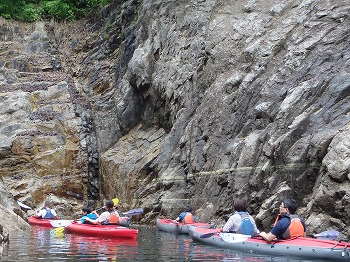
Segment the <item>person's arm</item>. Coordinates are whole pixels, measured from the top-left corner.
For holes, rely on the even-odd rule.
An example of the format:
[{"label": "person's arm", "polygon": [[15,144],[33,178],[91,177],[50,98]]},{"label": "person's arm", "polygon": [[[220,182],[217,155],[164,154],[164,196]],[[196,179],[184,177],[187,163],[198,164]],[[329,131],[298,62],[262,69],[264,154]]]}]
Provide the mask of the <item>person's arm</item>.
[{"label": "person's arm", "polygon": [[255,222],[254,218],[250,216],[250,220],[252,223],[254,227],[254,233],[252,234],[256,235],[259,235],[260,232],[257,227]]},{"label": "person's arm", "polygon": [[187,213],[184,212],[180,213],[180,214],[175,220],[175,221],[180,222],[181,222],[186,214]]},{"label": "person's arm", "polygon": [[45,216],[46,212],[46,210],[42,209],[38,211],[37,211],[35,215],[36,218],[43,218]]},{"label": "person's arm", "polygon": [[280,234],[283,230],[283,223],[280,219],[271,230],[269,233],[263,232],[260,233],[260,237],[261,235],[265,240],[269,242],[276,238],[276,237],[280,235]]},{"label": "person's arm", "polygon": [[87,221],[91,223],[92,224],[98,224],[99,223],[98,218],[94,220],[93,220],[89,218],[85,218],[85,221]]},{"label": "person's arm", "polygon": [[51,209],[51,213],[53,214],[54,218],[55,219],[57,219],[55,220],[59,219],[55,210]]},{"label": "person's arm", "polygon": [[263,232],[262,231],[259,235],[264,239],[269,242],[271,242],[274,238],[275,240],[276,236],[270,232],[269,233]]},{"label": "person's arm", "polygon": [[[108,219],[109,212],[104,212],[99,216],[98,215],[97,219],[93,219],[87,218],[86,221],[88,221],[93,224],[97,224],[102,223],[106,220]],[[97,213],[96,214],[97,216]]]},{"label": "person's arm", "polygon": [[87,221],[91,223],[92,224],[98,224],[102,222],[103,222],[103,217],[101,213],[101,216],[97,217],[96,219],[92,219],[88,217],[85,218],[85,221]]},{"label": "person's arm", "polygon": [[99,216],[99,215],[96,211],[95,209],[94,211],[90,212],[96,215],[98,218]]}]

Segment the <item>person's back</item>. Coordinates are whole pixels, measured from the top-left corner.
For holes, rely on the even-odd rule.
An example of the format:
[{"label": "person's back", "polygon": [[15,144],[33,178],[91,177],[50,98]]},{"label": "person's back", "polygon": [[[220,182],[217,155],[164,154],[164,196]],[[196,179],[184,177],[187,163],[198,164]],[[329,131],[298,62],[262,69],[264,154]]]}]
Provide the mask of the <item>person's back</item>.
[{"label": "person's back", "polygon": [[289,239],[297,237],[301,237],[305,235],[304,223],[300,217],[298,215],[294,214],[291,214],[289,215],[290,223],[287,229],[283,234],[283,239]]},{"label": "person's back", "polygon": [[81,217],[80,222],[84,224],[92,224],[87,220],[85,219],[87,218],[94,220],[97,219],[97,215],[95,213],[91,213],[92,211],[92,209],[88,207],[84,207],[83,209],[82,207],[82,212],[83,216]]},{"label": "person's back", "polygon": [[43,208],[38,212],[36,213],[35,217],[45,219],[58,219],[57,215],[54,209],[51,208],[51,202],[49,201],[45,201],[45,203],[44,208]]},{"label": "person's back", "polygon": [[120,218],[119,213],[115,210],[112,211],[108,213],[110,213],[108,220],[103,224],[114,224],[118,225],[120,222]]},{"label": "person's back", "polygon": [[247,212],[248,204],[247,200],[245,199],[235,199],[234,202],[234,210],[235,210],[234,214],[230,216],[229,220],[226,223],[222,229],[222,232],[230,232],[243,234],[248,235],[254,235],[259,233],[259,231],[256,226],[254,218]]},{"label": "person's back", "polygon": [[186,224],[195,223],[196,221],[196,217],[190,212],[192,212],[192,208],[190,207],[186,207],[188,208],[185,208],[184,212],[180,213],[180,214],[175,220],[179,222],[181,222]]},{"label": "person's back", "polygon": [[112,200],[106,200],[105,203],[105,207],[106,211],[105,211],[99,215],[95,211],[92,213],[97,215],[97,219],[94,219],[86,218],[87,221],[93,224],[103,224],[101,225],[108,224],[118,224],[119,222],[119,218],[120,218],[119,214],[114,208],[114,204]]}]

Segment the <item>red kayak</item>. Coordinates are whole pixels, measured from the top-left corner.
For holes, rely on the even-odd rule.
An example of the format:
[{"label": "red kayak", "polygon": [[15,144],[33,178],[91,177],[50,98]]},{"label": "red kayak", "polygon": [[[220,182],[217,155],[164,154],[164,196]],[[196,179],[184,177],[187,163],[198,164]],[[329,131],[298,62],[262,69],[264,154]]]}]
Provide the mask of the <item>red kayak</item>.
[{"label": "red kayak", "polygon": [[49,227],[51,228],[52,226],[50,222],[51,221],[53,220],[51,219],[43,219],[37,218],[33,216],[32,216],[28,218],[28,223],[32,225],[35,225],[45,227]]},{"label": "red kayak", "polygon": [[99,237],[125,238],[137,239],[138,230],[114,225],[99,225],[85,224],[73,223],[65,227],[65,231],[69,233],[74,233],[78,234],[94,236]]},{"label": "red kayak", "polygon": [[156,224],[158,228],[159,229],[166,232],[182,234],[188,234],[189,232],[189,226],[193,226],[203,228],[213,228],[215,225],[208,223],[195,222],[186,224],[181,222],[176,222],[175,220],[169,219],[157,219]]}]

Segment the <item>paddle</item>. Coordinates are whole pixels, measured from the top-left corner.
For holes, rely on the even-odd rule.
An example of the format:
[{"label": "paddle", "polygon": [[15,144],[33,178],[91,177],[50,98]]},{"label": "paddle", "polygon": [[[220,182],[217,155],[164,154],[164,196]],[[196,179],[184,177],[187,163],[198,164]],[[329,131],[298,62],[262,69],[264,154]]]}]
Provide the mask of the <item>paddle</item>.
[{"label": "paddle", "polygon": [[259,236],[253,236],[241,234],[231,233],[220,233],[220,237],[226,242],[232,243],[236,243],[245,241],[249,238],[254,238],[258,237],[262,238]]},{"label": "paddle", "polygon": [[[318,238],[332,239],[336,239],[339,235],[339,232],[335,230],[330,230],[328,231],[324,231],[317,234],[311,235],[311,237]],[[199,237],[201,238],[208,238],[215,235],[221,233],[219,232],[209,232],[211,233],[204,234]]]},{"label": "paddle", "polygon": [[26,205],[19,201],[17,201],[17,202],[21,209],[25,211],[30,210],[32,210],[32,208]]},{"label": "paddle", "polygon": [[[119,199],[117,198],[116,198],[112,199],[112,200],[114,204],[115,207],[119,202]],[[105,206],[101,207],[95,210],[96,212],[102,210],[104,207]]]},{"label": "paddle", "polygon": [[49,221],[52,226],[56,228],[61,227],[65,227],[69,225],[75,221],[73,220],[51,220]]},{"label": "paddle", "polygon": [[138,209],[133,209],[126,212],[123,212],[122,214],[127,216],[138,215],[142,214],[144,210],[143,208],[136,208]]},{"label": "paddle", "polygon": [[334,240],[339,236],[339,232],[335,230],[327,230],[329,231],[324,231],[320,233],[311,235],[311,237],[312,237],[319,239],[327,239]]},{"label": "paddle", "polygon": [[215,235],[221,233],[217,231],[215,232],[207,233],[200,236],[200,238],[208,238]]},{"label": "paddle", "polygon": [[[208,238],[217,234],[218,236],[221,233],[222,233],[224,232],[219,232],[217,231],[215,232],[207,233],[200,236],[200,238]],[[250,237],[249,235],[245,235],[236,233],[231,232],[233,233],[225,233],[226,234],[235,234],[236,237]]]}]

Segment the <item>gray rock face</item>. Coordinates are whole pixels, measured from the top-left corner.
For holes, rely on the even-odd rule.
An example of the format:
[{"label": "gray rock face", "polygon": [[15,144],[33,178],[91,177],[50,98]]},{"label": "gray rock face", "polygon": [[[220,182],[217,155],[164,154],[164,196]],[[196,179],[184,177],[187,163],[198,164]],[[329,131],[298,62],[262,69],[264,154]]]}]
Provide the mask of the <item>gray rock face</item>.
[{"label": "gray rock face", "polygon": [[[294,197],[300,205],[299,214],[305,217],[309,233],[334,228],[348,236],[349,168],[349,104],[350,83],[349,58],[349,18],[350,4],[347,0],[233,1],[201,0],[131,1],[116,1],[94,18],[72,24],[37,24],[31,28],[18,25],[4,26],[0,44],[7,53],[3,58],[0,74],[2,94],[1,121],[1,174],[7,189],[17,198],[25,198],[20,193],[39,188],[37,180],[48,190],[43,193],[59,195],[59,201],[74,206],[79,198],[58,191],[43,179],[50,169],[55,182],[78,173],[81,180],[65,184],[70,191],[82,195],[82,199],[104,197],[121,199],[121,208],[145,207],[145,214],[139,222],[150,223],[157,215],[176,216],[185,205],[192,205],[200,220],[216,220],[220,224],[232,210],[233,198],[246,196],[251,202],[250,210],[256,219],[259,228],[268,230],[275,217],[278,205],[284,197]],[[46,73],[51,81],[44,79],[25,81],[23,72],[41,74]],[[21,188],[13,186],[12,177],[20,174],[27,178]],[[26,47],[14,48],[11,41],[21,38]],[[40,120],[29,128],[25,121],[31,117]],[[67,101],[63,107],[53,106],[54,101]],[[41,135],[45,132],[45,142],[35,140]],[[59,172],[63,158],[66,172]],[[27,134],[22,138],[14,138],[16,134]],[[53,75],[60,76],[53,82]]]}]

